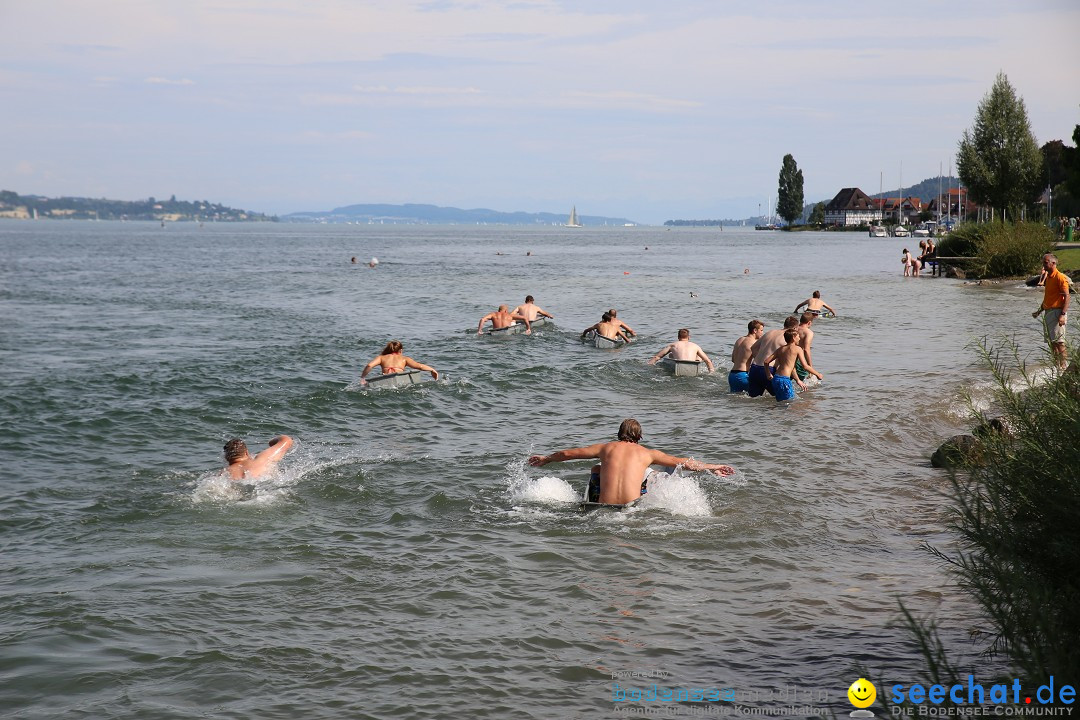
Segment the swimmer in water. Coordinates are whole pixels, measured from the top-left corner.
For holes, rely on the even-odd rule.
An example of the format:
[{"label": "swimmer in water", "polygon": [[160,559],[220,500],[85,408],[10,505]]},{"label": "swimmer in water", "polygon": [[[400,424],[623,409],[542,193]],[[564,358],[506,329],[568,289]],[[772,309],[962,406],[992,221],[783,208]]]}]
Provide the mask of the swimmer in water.
[{"label": "swimmer in water", "polygon": [[369,263],[369,268],[374,268],[378,265],[379,261],[376,257],[373,257]]},{"label": "swimmer in water", "polygon": [[506,328],[512,325],[516,321],[524,322],[526,326],[526,335],[531,334],[531,321],[524,315],[510,312],[507,305],[503,304],[495,311],[486,315],[480,319],[477,329],[477,335],[482,334],[483,327],[486,322],[491,321],[493,330],[498,330]]},{"label": "swimmer in water", "polygon": [[252,456],[243,440],[235,438],[227,442],[224,447],[224,452],[229,478],[234,481],[257,479],[262,476],[278,463],[293,446],[293,439],[286,435],[281,435],[270,440],[268,448],[260,452],[256,456]]},{"label": "swimmer in water", "polygon": [[534,304],[534,299],[532,295],[527,295],[523,304],[510,311],[512,315],[521,315],[527,318],[531,322],[535,322],[537,318],[541,316],[547,318],[553,319],[553,315],[545,311],[538,306]]},{"label": "swimmer in water", "polygon": [[592,470],[600,475],[600,490],[597,502],[608,504],[625,504],[640,498],[650,464],[669,467],[682,466],[692,471],[710,471],[719,476],[734,474],[734,468],[724,465],[703,463],[689,458],[673,456],[658,450],[649,449],[640,444],[642,433],[640,424],[635,419],[629,418],[621,423],[617,436],[617,441],[558,451],[549,455],[534,455],[527,460],[531,466],[541,467],[549,463],[583,459],[598,459],[602,462]]},{"label": "swimmer in water", "polygon": [[649,365],[654,365],[663,357],[669,355],[673,360],[682,361],[701,361],[705,362],[709,372],[713,372],[714,366],[711,360],[696,343],[690,342],[690,330],[682,327],[677,334],[678,340],[670,344],[664,348],[648,361]]},{"label": "swimmer in water", "polygon": [[749,380],[749,369],[753,354],[753,346],[761,337],[764,333],[764,324],[760,321],[755,319],[748,323],[748,334],[740,338],[735,342],[731,356],[732,366],[729,372],[729,388],[731,393],[748,392],[750,387]]},{"label": "swimmer in water", "polygon": [[836,316],[837,312],[822,300],[820,291],[815,290],[810,298],[800,303],[792,313],[798,316],[801,308],[806,307],[806,311],[810,312],[817,316],[822,315],[822,309],[826,310],[834,316]]},{"label": "swimmer in water", "polygon": [[416,361],[409,357],[402,354],[403,350],[403,344],[396,340],[392,340],[384,348],[381,354],[368,363],[363,369],[360,380],[362,386],[367,384],[366,378],[370,372],[376,365],[380,365],[382,374],[389,374],[396,373],[408,368],[429,372],[434,380],[438,380],[439,374],[434,368]]}]

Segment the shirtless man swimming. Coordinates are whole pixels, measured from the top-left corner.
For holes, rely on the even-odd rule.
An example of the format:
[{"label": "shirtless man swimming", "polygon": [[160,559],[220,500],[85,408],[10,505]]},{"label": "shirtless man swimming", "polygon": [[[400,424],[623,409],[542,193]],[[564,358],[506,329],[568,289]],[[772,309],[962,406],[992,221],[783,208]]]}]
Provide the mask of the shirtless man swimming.
[{"label": "shirtless man swimming", "polygon": [[797,317],[793,315],[786,318],[782,329],[777,329],[766,332],[755,342],[751,349],[752,355],[752,360],[748,375],[749,386],[748,392],[751,397],[758,397],[765,393],[774,394],[772,386],[772,372],[765,360],[776,350],[785,345],[784,332],[788,329],[793,329],[797,327],[799,321]]},{"label": "shirtless man swimming", "polygon": [[755,342],[761,338],[764,333],[764,324],[760,321],[755,319],[748,323],[748,334],[740,338],[736,341],[731,355],[732,367],[729,373],[729,388],[732,393],[748,391],[750,386],[748,373],[753,354],[752,349]]},{"label": "shirtless man swimming", "polygon": [[482,334],[482,328],[487,321],[491,321],[493,330],[499,330],[510,326],[516,321],[520,321],[524,322],[526,326],[526,330],[525,334],[531,334],[531,321],[523,315],[509,312],[507,305],[504,304],[499,306],[497,311],[487,314],[480,320],[477,330],[477,335]]},{"label": "shirtless man swimming", "polygon": [[603,314],[601,322],[595,324],[584,330],[580,336],[584,339],[590,332],[594,332],[610,340],[615,341],[622,340],[625,344],[631,341],[622,331],[620,323],[612,318],[609,311]]},{"label": "shirtless man swimming", "polygon": [[794,314],[799,315],[800,309],[805,306],[807,311],[818,315],[822,315],[822,309],[826,310],[834,316],[838,315],[835,310],[821,300],[821,291],[815,290],[810,298],[804,301],[797,306],[793,312]]},{"label": "shirtless man swimming", "polygon": [[247,447],[243,440],[235,438],[227,442],[224,447],[224,453],[227,466],[226,470],[233,481],[258,479],[278,463],[291,448],[293,444],[293,439],[285,434],[271,439],[268,448],[260,452],[255,457],[251,456]]},{"label": "shirtless man swimming", "polygon": [[534,304],[534,299],[532,295],[527,295],[524,304],[520,305],[510,312],[514,314],[522,315],[527,318],[530,322],[534,322],[538,317],[553,318],[553,316]]},{"label": "shirtless man swimming", "polygon": [[704,361],[710,373],[714,370],[712,361],[697,344],[690,341],[690,332],[686,327],[677,331],[678,340],[668,345],[647,362],[652,366],[666,355],[670,355],[672,359],[680,361]]},{"label": "shirtless man swimming", "polygon": [[534,455],[527,460],[531,466],[538,467],[554,462],[583,459],[600,459],[599,476],[600,487],[597,502],[608,504],[625,504],[640,498],[650,466],[654,464],[672,467],[681,465],[692,471],[709,470],[718,475],[731,475],[735,470],[728,465],[707,464],[688,458],[675,457],[658,450],[651,450],[639,444],[642,436],[641,425],[635,419],[625,419],[620,426],[617,441],[558,451],[549,455]]},{"label": "shirtless man swimming", "polygon": [[798,385],[800,389],[805,390],[806,386],[798,377],[795,368],[797,362],[801,362],[806,371],[821,380],[823,376],[810,365],[802,348],[799,344],[800,333],[797,329],[791,328],[784,331],[784,339],[786,344],[773,352],[765,360],[766,367],[776,362],[775,369],[773,373],[773,392],[778,402],[793,400],[796,396],[792,381]]},{"label": "shirtless man swimming", "polygon": [[392,340],[384,348],[381,354],[368,363],[362,371],[360,380],[362,386],[367,384],[366,378],[372,369],[377,365],[381,365],[382,374],[390,374],[399,372],[407,368],[417,369],[431,373],[434,380],[438,380],[439,374],[436,370],[429,366],[418,362],[407,356],[403,356],[403,344],[396,340]]},{"label": "shirtless man swimming", "polygon": [[622,331],[629,336],[636,336],[636,332],[631,329],[628,325],[617,319],[617,313],[616,309],[612,308],[606,312],[611,316],[612,321],[616,322]]}]

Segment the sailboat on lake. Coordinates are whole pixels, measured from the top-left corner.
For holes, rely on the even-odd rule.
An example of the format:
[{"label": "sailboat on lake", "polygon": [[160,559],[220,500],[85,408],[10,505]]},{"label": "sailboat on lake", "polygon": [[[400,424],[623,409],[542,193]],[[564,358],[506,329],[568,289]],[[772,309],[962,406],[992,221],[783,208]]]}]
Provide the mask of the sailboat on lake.
[{"label": "sailboat on lake", "polygon": [[576,212],[576,206],[572,206],[572,209],[570,214],[569,219],[565,227],[574,228],[578,228],[583,227],[579,221]]}]

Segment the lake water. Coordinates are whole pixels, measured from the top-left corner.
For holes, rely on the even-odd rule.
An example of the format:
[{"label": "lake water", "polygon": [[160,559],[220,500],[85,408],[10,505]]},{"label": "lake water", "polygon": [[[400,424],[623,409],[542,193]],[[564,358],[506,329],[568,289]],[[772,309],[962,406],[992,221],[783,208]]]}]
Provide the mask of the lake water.
[{"label": "lake water", "polygon": [[[927,460],[940,441],[967,428],[965,393],[986,396],[989,378],[969,344],[978,336],[1012,336],[1040,359],[1040,328],[1029,316],[1041,297],[1015,283],[984,287],[938,278],[902,278],[901,241],[849,233],[775,233],[711,229],[248,225],[39,222],[0,222],[0,449],[0,715],[23,718],[591,718],[620,716],[613,694],[629,685],[732,689],[743,707],[782,705],[784,689],[840,714],[851,710],[845,692],[864,666],[888,682],[915,682],[921,663],[899,618],[898,599],[918,614],[935,614],[947,640],[963,651],[978,616],[921,545],[948,545],[945,479]],[[527,455],[613,439],[621,419],[640,419],[646,445],[738,468],[728,480],[690,473],[657,482],[640,509],[584,514],[575,509],[590,463],[526,467]],[[816,288],[840,316],[817,322],[813,359],[826,380],[789,405],[727,394],[730,347],[754,317],[773,328]],[[257,451],[278,432],[295,436],[298,445],[273,476],[242,492],[220,479],[221,446],[241,436]],[[392,337],[444,375],[438,383],[379,392],[358,388],[359,371]],[[528,293],[557,320],[528,337],[476,337],[476,321],[501,303],[519,304]],[[721,370],[710,377],[674,378],[644,363],[685,325]],[[610,306],[639,333],[639,341],[616,352],[583,346],[576,336]],[[718,714],[734,708],[723,702],[678,707]]]}]

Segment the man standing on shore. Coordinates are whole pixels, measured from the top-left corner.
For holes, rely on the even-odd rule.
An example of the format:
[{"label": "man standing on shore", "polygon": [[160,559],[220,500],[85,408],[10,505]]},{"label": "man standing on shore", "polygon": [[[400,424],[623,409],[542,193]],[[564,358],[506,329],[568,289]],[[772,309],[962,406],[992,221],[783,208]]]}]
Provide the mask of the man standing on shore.
[{"label": "man standing on shore", "polygon": [[1067,311],[1070,299],[1068,278],[1057,268],[1057,258],[1053,253],[1046,253],[1043,258],[1043,269],[1047,273],[1044,285],[1044,297],[1039,309],[1032,314],[1033,319],[1044,312],[1043,320],[1048,342],[1053,352],[1056,364],[1062,370],[1066,369],[1067,355],[1065,345],[1065,334],[1067,322]]}]

